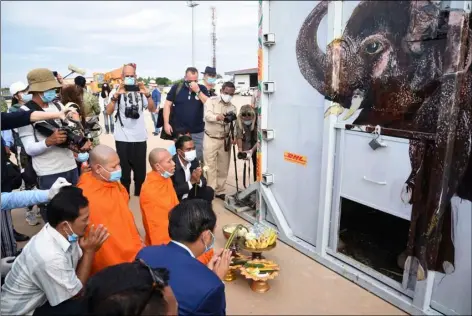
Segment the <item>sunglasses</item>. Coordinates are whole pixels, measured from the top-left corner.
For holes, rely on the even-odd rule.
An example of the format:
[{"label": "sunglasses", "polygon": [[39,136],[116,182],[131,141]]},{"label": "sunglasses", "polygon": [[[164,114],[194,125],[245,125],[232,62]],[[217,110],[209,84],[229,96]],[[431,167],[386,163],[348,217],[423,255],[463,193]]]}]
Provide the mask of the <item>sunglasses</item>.
[{"label": "sunglasses", "polygon": [[252,117],[253,115],[253,114],[249,112],[244,112],[246,113],[241,113],[241,116],[244,117]]}]

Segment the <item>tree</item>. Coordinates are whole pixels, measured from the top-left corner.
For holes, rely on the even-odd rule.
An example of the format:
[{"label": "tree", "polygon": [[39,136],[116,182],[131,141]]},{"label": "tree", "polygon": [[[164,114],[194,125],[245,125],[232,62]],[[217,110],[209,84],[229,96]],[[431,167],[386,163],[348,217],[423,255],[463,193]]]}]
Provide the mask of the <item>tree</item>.
[{"label": "tree", "polygon": [[179,84],[184,82],[184,81],[183,77],[182,79],[176,80],[171,83],[173,84]]},{"label": "tree", "polygon": [[156,77],[155,80],[157,85],[166,86],[170,85],[171,83],[172,85],[172,81],[169,78],[165,77]]}]

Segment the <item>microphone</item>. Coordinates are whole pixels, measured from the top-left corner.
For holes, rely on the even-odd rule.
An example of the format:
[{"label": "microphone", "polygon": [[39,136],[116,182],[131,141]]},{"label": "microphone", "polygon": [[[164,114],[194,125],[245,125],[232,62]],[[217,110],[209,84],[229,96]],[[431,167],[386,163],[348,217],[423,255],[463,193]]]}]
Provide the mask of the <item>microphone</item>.
[{"label": "microphone", "polygon": [[80,68],[76,67],[72,65],[69,65],[68,68],[69,71],[71,71],[68,75],[64,76],[63,79],[67,78],[69,76],[74,73],[77,73],[81,75],[85,75],[86,73],[86,71]]}]

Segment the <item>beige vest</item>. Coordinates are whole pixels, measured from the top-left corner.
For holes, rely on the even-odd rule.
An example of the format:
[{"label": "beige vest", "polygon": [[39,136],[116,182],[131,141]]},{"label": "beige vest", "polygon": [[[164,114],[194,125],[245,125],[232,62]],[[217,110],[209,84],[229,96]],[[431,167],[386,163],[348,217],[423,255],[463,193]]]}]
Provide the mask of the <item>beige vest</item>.
[{"label": "beige vest", "polygon": [[224,115],[230,112],[234,112],[236,115],[236,107],[231,103],[227,104],[222,102],[220,96],[216,96],[208,99],[204,106],[205,132],[209,136],[215,138],[226,138],[229,134],[230,124],[227,124],[222,121],[217,121],[216,117],[220,114]]}]

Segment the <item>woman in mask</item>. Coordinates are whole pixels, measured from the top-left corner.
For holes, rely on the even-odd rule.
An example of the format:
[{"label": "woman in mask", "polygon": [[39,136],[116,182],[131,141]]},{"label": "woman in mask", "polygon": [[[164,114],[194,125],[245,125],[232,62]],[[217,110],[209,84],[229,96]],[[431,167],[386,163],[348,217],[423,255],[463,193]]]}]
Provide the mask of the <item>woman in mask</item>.
[{"label": "woman in mask", "polygon": [[238,149],[238,159],[252,159],[253,171],[253,178],[256,182],[256,171],[257,161],[256,157],[257,145],[257,133],[256,118],[256,114],[253,107],[249,105],[243,105],[240,110],[237,118],[237,122],[235,130]]},{"label": "woman in mask", "polygon": [[[86,121],[85,110],[83,104],[83,94],[81,88],[74,84],[63,86],[61,93],[61,102],[65,107],[76,109],[68,116],[73,120],[79,122],[84,128]],[[89,158],[88,152],[82,152],[78,153],[74,152],[75,157],[80,175],[81,171],[85,166]],[[93,139],[93,147],[99,144],[98,136]]]},{"label": "woman in mask", "polygon": [[114,131],[114,124],[112,115],[107,115],[106,111],[106,107],[110,102],[110,96],[112,96],[110,87],[108,83],[103,83],[101,92],[99,95],[99,101],[100,109],[103,114],[104,118],[104,122],[105,126],[106,134],[112,133],[113,135]]}]

